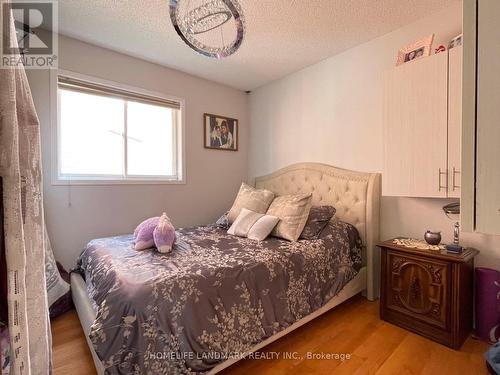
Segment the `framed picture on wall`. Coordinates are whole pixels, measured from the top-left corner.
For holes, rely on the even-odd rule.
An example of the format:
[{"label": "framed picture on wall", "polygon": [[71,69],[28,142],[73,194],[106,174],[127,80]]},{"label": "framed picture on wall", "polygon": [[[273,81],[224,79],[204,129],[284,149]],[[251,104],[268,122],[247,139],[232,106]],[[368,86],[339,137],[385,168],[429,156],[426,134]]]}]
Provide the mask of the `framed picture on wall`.
[{"label": "framed picture on wall", "polygon": [[416,60],[423,57],[430,56],[432,45],[434,38],[434,33],[428,37],[414,43],[399,50],[398,55],[396,66],[398,66],[404,63],[411,61]]},{"label": "framed picture on wall", "polygon": [[238,124],[238,120],[236,119],[223,116],[205,113],[204,116],[204,147],[206,148],[231,151],[238,151],[238,135],[239,131]]},{"label": "framed picture on wall", "polygon": [[448,48],[451,49],[455,47],[461,46],[462,44],[463,35],[461,34],[457,36],[450,41],[449,46]]}]

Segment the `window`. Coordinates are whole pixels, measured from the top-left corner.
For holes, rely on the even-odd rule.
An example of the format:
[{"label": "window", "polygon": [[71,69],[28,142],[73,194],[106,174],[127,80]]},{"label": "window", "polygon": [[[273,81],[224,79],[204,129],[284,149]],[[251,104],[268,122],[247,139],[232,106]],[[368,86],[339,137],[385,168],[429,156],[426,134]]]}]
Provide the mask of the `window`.
[{"label": "window", "polygon": [[154,96],[66,77],[60,75],[58,79],[57,181],[87,182],[120,181],[182,181],[181,152],[181,107],[179,102]]}]

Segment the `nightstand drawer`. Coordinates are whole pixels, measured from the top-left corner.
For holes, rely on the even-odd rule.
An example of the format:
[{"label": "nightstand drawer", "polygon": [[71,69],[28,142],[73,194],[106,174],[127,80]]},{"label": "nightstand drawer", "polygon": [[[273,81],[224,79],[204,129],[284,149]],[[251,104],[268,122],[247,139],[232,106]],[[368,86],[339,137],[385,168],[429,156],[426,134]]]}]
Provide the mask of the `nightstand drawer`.
[{"label": "nightstand drawer", "polygon": [[450,275],[450,263],[442,261],[404,254],[388,249],[386,259],[386,300],[386,308],[405,315],[413,319],[447,330],[449,326],[449,313],[450,305],[448,300]]}]

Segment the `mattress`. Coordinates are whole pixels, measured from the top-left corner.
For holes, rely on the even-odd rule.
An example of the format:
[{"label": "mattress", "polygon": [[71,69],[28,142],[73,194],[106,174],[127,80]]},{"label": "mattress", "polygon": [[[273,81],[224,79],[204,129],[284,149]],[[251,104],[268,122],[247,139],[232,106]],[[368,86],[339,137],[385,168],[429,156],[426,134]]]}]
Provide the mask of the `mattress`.
[{"label": "mattress", "polygon": [[106,372],[111,374],[138,373],[206,373],[224,361],[242,355],[257,344],[283,331],[328,303],[358,272],[361,266],[361,243],[354,227],[341,221],[329,225],[318,239],[293,242],[272,238],[259,242],[228,235],[225,229],[214,225],[178,230],[178,241],[171,255],[160,254],[153,249],[140,252],[134,250],[131,235],[92,240],[80,256],[78,270],[85,279],[86,289],[96,317],[88,332],[89,339]]}]

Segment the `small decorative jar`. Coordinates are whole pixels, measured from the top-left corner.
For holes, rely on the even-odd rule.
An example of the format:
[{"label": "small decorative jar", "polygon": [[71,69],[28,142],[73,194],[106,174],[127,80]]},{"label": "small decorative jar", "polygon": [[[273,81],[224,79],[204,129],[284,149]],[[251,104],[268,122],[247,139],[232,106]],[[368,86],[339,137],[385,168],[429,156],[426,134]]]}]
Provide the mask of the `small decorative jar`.
[{"label": "small decorative jar", "polygon": [[441,241],[441,232],[434,232],[427,230],[424,235],[424,238],[427,243],[431,245],[439,245]]}]

